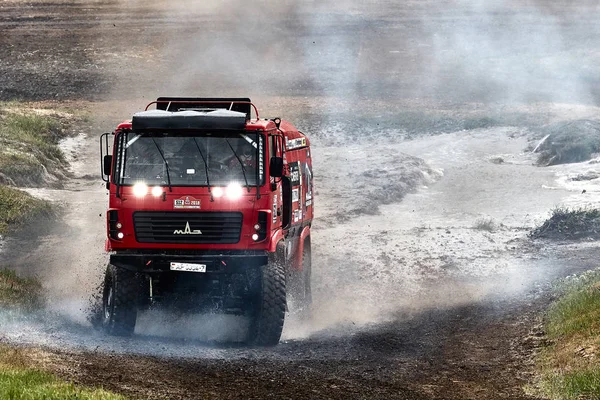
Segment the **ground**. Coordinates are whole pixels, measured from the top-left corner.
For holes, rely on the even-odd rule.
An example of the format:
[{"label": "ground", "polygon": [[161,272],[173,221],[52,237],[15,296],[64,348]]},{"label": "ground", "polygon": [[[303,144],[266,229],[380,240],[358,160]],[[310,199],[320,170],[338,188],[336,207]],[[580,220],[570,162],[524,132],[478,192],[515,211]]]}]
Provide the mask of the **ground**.
[{"label": "ground", "polygon": [[[583,206],[596,203],[600,192],[595,181],[571,179],[598,169],[593,163],[539,167],[530,149],[545,124],[595,117],[598,113],[598,11],[595,2],[517,2],[455,1],[383,2],[370,8],[351,0],[310,5],[287,1],[249,8],[244,2],[191,2],[177,7],[160,1],[29,2],[9,0],[0,3],[0,101],[17,99],[84,108],[94,116],[94,127],[63,143],[73,175],[63,189],[29,189],[31,193],[63,204],[63,217],[45,231],[28,233],[3,242],[2,261],[22,274],[40,277],[49,299],[44,315],[0,315],[2,341],[35,348],[37,365],[76,382],[103,387],[138,398],[380,398],[431,399],[530,398],[522,388],[534,382],[535,327],[552,298],[550,287],[557,278],[596,267],[595,241],[557,243],[528,239],[527,232],[544,220],[555,206]],[[98,176],[97,137],[159,95],[222,95],[251,96],[265,116],[280,116],[291,120],[312,137],[317,211],[313,235],[315,312],[310,323],[287,320],[282,343],[273,349],[253,349],[216,343],[227,332],[234,336],[244,329],[240,321],[144,315],[133,339],[109,338],[92,331],[84,312],[101,279],[106,260],[103,250],[106,192]]]}]

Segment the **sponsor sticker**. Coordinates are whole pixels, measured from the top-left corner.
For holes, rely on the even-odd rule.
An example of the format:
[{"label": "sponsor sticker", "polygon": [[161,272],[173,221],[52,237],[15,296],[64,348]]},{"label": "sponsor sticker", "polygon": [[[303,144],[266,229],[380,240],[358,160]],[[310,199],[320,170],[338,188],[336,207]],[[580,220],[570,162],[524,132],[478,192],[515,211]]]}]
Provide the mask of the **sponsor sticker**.
[{"label": "sponsor sticker", "polygon": [[312,184],[313,180],[311,167],[307,164],[309,163],[304,163],[303,165],[305,178],[306,186],[305,197],[305,201],[308,203],[309,200],[312,200]]},{"label": "sponsor sticker", "polygon": [[306,146],[306,138],[298,138],[290,140],[286,138],[286,148],[289,150],[295,149]]},{"label": "sponsor sticker", "polygon": [[173,208],[176,209],[200,209],[201,207],[201,200],[195,198],[191,196],[184,196],[182,197],[174,200],[174,203]]}]

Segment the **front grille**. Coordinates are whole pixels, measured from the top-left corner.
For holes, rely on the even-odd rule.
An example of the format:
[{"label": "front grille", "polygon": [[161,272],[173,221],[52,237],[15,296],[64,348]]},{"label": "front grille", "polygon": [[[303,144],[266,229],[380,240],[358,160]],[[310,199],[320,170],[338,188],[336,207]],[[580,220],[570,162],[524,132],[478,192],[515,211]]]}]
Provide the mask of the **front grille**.
[{"label": "front grille", "polygon": [[141,243],[203,244],[230,244],[239,243],[242,225],[242,213],[236,212],[134,212],[133,217],[136,240]]}]

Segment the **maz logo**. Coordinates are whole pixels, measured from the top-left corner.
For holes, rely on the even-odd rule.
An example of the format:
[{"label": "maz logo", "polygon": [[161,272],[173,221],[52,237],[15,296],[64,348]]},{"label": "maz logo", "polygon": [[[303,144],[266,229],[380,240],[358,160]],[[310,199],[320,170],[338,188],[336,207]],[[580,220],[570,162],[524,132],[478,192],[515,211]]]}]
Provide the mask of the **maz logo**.
[{"label": "maz logo", "polygon": [[172,233],[174,234],[178,234],[183,235],[187,234],[196,235],[200,235],[202,234],[201,230],[191,230],[189,223],[190,222],[186,222],[186,225],[184,230],[176,230]]}]

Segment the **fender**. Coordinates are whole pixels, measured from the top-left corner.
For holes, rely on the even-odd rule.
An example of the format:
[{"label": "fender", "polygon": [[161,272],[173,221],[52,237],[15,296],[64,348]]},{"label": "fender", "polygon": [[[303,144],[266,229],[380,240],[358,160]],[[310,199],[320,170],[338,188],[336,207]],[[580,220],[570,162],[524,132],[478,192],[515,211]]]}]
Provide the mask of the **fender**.
[{"label": "fender", "polygon": [[302,256],[304,249],[304,247],[305,239],[310,236],[310,226],[305,226],[300,235],[300,238],[295,256],[294,257],[293,268],[299,271],[302,271]]},{"label": "fender", "polygon": [[284,240],[283,230],[281,229],[277,229],[272,233],[268,250],[269,253],[274,253],[277,251],[277,247],[280,241]]}]

